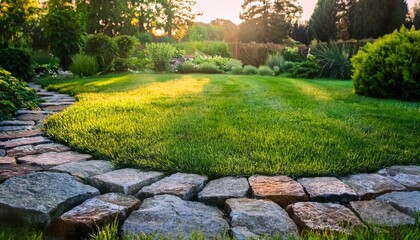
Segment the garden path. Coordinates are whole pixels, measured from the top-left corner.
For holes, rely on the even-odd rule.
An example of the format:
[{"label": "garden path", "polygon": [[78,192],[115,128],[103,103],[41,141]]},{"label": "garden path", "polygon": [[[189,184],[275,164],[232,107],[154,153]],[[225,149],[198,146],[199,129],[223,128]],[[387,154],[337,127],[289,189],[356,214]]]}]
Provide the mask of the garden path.
[{"label": "garden path", "polygon": [[206,237],[214,237],[220,234],[231,234],[238,239],[276,234],[284,236],[299,234],[299,230],[306,229],[323,230],[328,229],[341,232],[349,231],[353,227],[374,224],[394,226],[415,224],[415,218],[420,209],[420,166],[393,166],[382,169],[375,173],[364,173],[341,177],[316,177],[295,179],[285,176],[226,177],[209,181],[206,176],[184,173],[167,174],[160,172],[126,168],[116,170],[109,161],[93,159],[90,155],[73,151],[67,146],[54,142],[45,136],[41,128],[43,122],[47,117],[72,105],[76,101],[72,96],[44,90],[38,85],[30,84],[44,101],[39,106],[41,110],[18,110],[14,120],[0,122],[0,221],[16,224],[30,222],[46,227],[47,238],[58,239],[76,239],[86,236],[100,226],[112,223],[117,216],[123,234],[137,234],[141,233],[163,235],[174,238],[178,235],[187,235],[194,231],[202,231]]}]

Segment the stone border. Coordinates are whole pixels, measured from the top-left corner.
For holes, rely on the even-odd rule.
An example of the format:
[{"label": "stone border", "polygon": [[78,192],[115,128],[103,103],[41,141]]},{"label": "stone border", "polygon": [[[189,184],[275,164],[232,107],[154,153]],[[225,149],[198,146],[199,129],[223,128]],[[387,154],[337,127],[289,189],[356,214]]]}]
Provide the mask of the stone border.
[{"label": "stone border", "polygon": [[[207,177],[194,174],[176,173],[168,176],[164,173],[134,169],[114,169],[109,161],[93,160],[91,155],[73,152],[66,146],[53,142],[45,136],[40,128],[45,118],[72,105],[76,101],[70,95],[47,91],[34,84],[29,84],[45,102],[40,105],[41,110],[18,110],[16,120],[0,122],[0,221],[34,222],[49,227],[48,236],[70,239],[86,236],[99,225],[109,224],[118,216],[122,230],[126,234],[146,233],[176,237],[180,234],[189,234],[191,230],[200,230],[208,237],[215,237],[219,232],[230,233],[238,239],[276,234],[283,236],[298,235],[298,230],[308,229],[347,232],[354,227],[376,224],[392,227],[415,224],[416,213],[420,211],[420,166],[393,166],[382,169],[375,173],[356,174],[340,178],[327,177],[302,178],[295,180],[286,176],[227,177],[208,181]],[[66,190],[64,184],[74,188]]]}]

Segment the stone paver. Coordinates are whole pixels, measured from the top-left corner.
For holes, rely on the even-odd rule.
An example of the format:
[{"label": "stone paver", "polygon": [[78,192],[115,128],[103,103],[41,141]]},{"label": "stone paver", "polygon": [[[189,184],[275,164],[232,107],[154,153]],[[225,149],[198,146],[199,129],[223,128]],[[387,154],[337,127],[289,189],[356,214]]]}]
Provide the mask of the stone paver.
[{"label": "stone paver", "polygon": [[206,183],[208,182],[208,177],[195,174],[176,173],[174,174],[152,184],[152,185],[145,187],[140,190],[136,196],[141,199],[143,199],[157,195],[169,194],[177,196],[184,200],[190,200],[196,196],[203,188]]},{"label": "stone paver", "polygon": [[158,236],[164,235],[169,238],[173,239],[177,236],[189,236],[193,230],[202,232],[206,238],[213,238],[221,233],[225,233],[229,230],[229,226],[223,215],[222,211],[215,207],[206,205],[202,203],[198,202],[185,201],[176,196],[170,195],[158,195],[144,200],[139,210],[133,212],[124,223],[122,228],[123,234],[127,235],[134,234],[146,234]]},{"label": "stone paver", "polygon": [[355,190],[357,194],[361,200],[369,200],[374,198],[382,194],[393,191],[399,191],[407,189],[403,185],[389,178],[376,174],[358,174],[344,177],[341,180],[346,184]]},{"label": "stone paver", "polygon": [[255,235],[260,236],[276,234],[280,234],[284,238],[290,235],[297,235],[297,227],[293,221],[289,217],[285,210],[270,200],[260,200],[254,199],[242,198],[240,199],[230,199],[226,200],[226,211],[228,212],[232,227],[237,238],[243,238],[243,236],[251,236]]},{"label": "stone paver", "polygon": [[13,131],[22,131],[31,130],[32,128],[32,126],[1,126],[0,128],[0,132]]},{"label": "stone paver", "polygon": [[52,106],[70,105],[71,105],[75,102],[44,102],[46,103],[41,103],[38,105],[42,108]]},{"label": "stone paver", "polygon": [[47,138],[40,136],[38,136],[36,137],[20,138],[7,141],[3,142],[0,143],[0,148],[11,149],[9,148],[14,148],[19,146],[28,145],[36,145],[40,144],[51,143],[51,140]]},{"label": "stone paver", "polygon": [[371,200],[369,201],[355,201],[350,203],[351,207],[357,214],[365,224],[372,224],[391,227],[394,227],[402,225],[411,225],[415,224],[416,220],[414,218],[407,215],[397,210],[389,204],[387,203],[376,200]]},{"label": "stone paver", "polygon": [[3,165],[16,164],[16,159],[13,157],[0,157],[0,165]]},{"label": "stone paver", "polygon": [[94,176],[102,174],[109,172],[113,170],[113,166],[111,162],[110,161],[96,160],[88,160],[90,161],[73,162],[61,165],[56,166],[49,169],[49,171],[67,173],[77,177],[83,180],[86,180]]},{"label": "stone paver", "polygon": [[18,163],[27,163],[36,165],[46,169],[59,165],[71,162],[85,161],[91,158],[91,155],[78,153],[76,152],[70,151],[66,151],[68,152],[49,152],[35,155],[31,155],[17,158]]},{"label": "stone paver", "polygon": [[357,216],[349,209],[342,205],[334,203],[305,202],[304,202],[300,202],[293,204],[289,205],[286,210],[298,226],[302,229],[307,229],[319,231],[325,231],[323,230],[338,232],[342,232],[349,233],[353,227],[357,227],[364,226]]},{"label": "stone paver", "polygon": [[[37,113],[38,114],[28,113],[26,114],[22,114],[17,116],[16,118],[17,120],[28,121],[36,121],[43,120],[49,116],[47,115],[51,115],[49,114]],[[29,130],[27,129],[21,129],[24,130]]]},{"label": "stone paver", "polygon": [[306,191],[309,195],[311,201],[322,202],[340,202],[344,203],[352,201],[357,200],[358,197],[355,191],[347,185],[338,179],[334,177],[317,177],[313,178],[304,178],[298,179],[298,182],[304,187]]},{"label": "stone paver", "polygon": [[53,219],[59,216],[67,210],[81,203],[86,200],[100,194],[97,189],[79,182],[69,175],[60,173],[50,173],[44,172],[42,173],[34,173],[21,177],[12,178],[0,185],[0,221],[28,223],[35,223],[44,226],[48,225]]},{"label": "stone paver", "polygon": [[5,157],[6,155],[6,151],[4,149],[0,149],[0,157]]},{"label": "stone paver", "polygon": [[29,155],[39,154],[49,152],[59,152],[70,151],[70,148],[64,145],[56,143],[48,143],[50,144],[30,145],[26,145],[13,148],[8,150],[7,153],[8,156],[19,157],[21,157]]},{"label": "stone paver", "polygon": [[54,112],[49,111],[37,110],[19,110],[15,113],[19,116],[19,115],[30,114],[36,114],[49,115],[53,113]]},{"label": "stone paver", "polygon": [[137,193],[142,187],[147,186],[157,181],[162,178],[164,174],[160,172],[151,171],[147,172],[135,169],[122,169],[116,170],[95,176],[89,179],[90,184],[98,188],[102,193],[113,192],[117,192],[132,195]]},{"label": "stone paver", "polygon": [[410,190],[420,190],[420,166],[410,165],[408,166],[393,166],[383,169],[379,170],[378,173],[379,174],[390,177],[391,178],[405,186]]},{"label": "stone paver", "polygon": [[198,195],[198,199],[203,202],[215,204],[219,205],[223,205],[226,199],[233,198],[242,198],[247,197],[250,189],[248,182],[246,178],[226,177],[225,178],[215,179],[217,180],[210,181]]},{"label": "stone paver", "polygon": [[411,192],[395,192],[389,193],[382,195],[377,198],[376,199],[380,201],[389,203],[394,207],[399,210],[414,217],[420,212],[420,191],[413,191]]},{"label": "stone paver", "polygon": [[18,138],[22,138],[39,136],[43,135],[42,131],[39,129],[34,129],[36,130],[22,131],[14,131],[4,132],[0,132],[0,139],[1,141],[10,140]]},{"label": "stone paver", "polygon": [[265,176],[251,176],[249,179],[249,184],[251,185],[253,198],[262,199],[269,199],[275,202],[284,208],[293,203],[303,201],[309,201],[308,197],[305,193],[303,187],[297,182],[291,178],[286,176],[271,176],[273,177]]},{"label": "stone paver", "polygon": [[11,120],[7,120],[5,121],[0,121],[0,126],[34,126],[35,124],[35,122],[33,121],[27,121]]},{"label": "stone paver", "polygon": [[38,172],[44,170],[40,167],[26,164],[8,164],[4,165],[0,165],[0,183],[1,183],[8,179],[12,177],[23,176],[33,172]]},{"label": "stone paver", "polygon": [[123,223],[127,216],[131,213],[133,209],[137,209],[140,205],[140,201],[134,197],[115,193],[111,193],[86,200],[86,201],[60,216],[54,223],[52,227],[53,231],[52,235],[56,239],[79,239],[88,237],[91,234],[96,231],[97,227],[101,227],[107,224],[111,224],[117,219],[119,223]]},{"label": "stone paver", "polygon": [[59,105],[55,106],[50,106],[42,107],[43,110],[56,111],[61,111],[71,106],[72,105]]}]

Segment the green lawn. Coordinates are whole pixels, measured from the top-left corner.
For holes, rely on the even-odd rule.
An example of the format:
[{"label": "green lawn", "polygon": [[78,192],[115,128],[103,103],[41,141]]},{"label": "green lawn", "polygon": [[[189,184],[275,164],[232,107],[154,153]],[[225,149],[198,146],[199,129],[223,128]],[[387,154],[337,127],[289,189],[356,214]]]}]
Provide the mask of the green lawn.
[{"label": "green lawn", "polygon": [[420,164],[420,104],[390,100],[379,100],[353,95],[351,81],[313,80],[303,80],[284,77],[275,77],[219,75],[137,74],[123,75],[107,75],[93,78],[69,80],[43,80],[39,82],[49,89],[74,94],[79,101],[73,106],[47,120],[44,127],[48,135],[81,151],[91,153],[97,158],[111,159],[119,166],[134,166],[145,169],[190,172],[205,174],[214,177],[229,175],[284,174],[296,176],[342,175],[357,172],[374,171],[382,167],[397,164]]}]

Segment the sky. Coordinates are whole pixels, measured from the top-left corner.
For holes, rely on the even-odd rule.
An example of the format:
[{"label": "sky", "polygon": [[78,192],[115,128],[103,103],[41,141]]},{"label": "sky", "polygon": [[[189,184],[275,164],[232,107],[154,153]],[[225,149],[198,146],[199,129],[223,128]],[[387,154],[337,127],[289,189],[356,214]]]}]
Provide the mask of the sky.
[{"label": "sky", "polygon": [[[228,19],[237,24],[238,24],[242,21],[239,18],[239,14],[242,10],[241,6],[244,0],[197,0],[197,2],[193,9],[197,13],[203,13],[203,16],[197,16],[196,19],[197,22],[203,22],[208,23],[212,20],[217,18],[221,18]],[[302,20],[308,20],[313,12],[317,0],[297,0],[303,9],[303,13]],[[414,4],[415,0],[407,0],[410,9]]]}]

